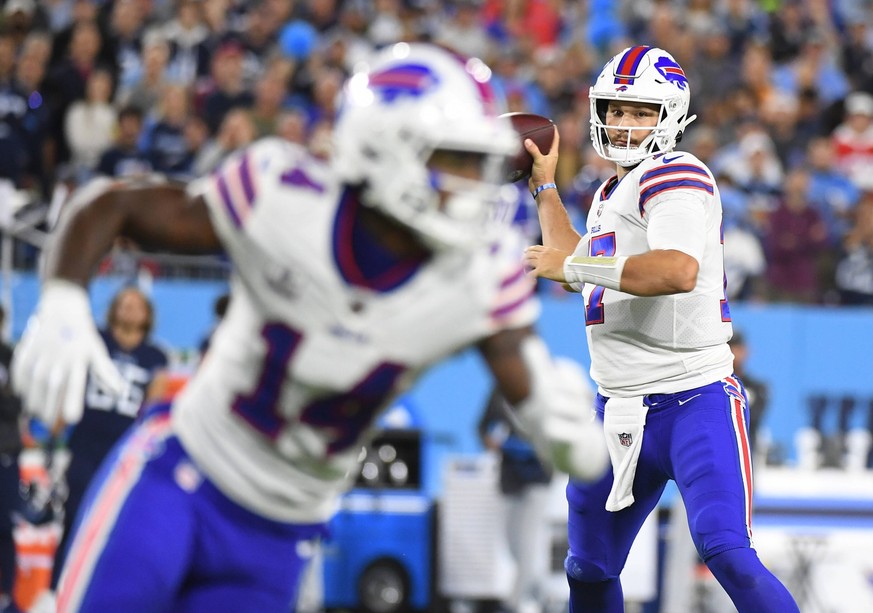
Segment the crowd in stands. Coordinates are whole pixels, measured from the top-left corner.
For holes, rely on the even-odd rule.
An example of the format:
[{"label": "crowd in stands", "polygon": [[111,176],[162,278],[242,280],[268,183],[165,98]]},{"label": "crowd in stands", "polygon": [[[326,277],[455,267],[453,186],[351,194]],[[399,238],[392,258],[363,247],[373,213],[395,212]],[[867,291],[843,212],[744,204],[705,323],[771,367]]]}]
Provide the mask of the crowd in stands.
[{"label": "crowd in stands", "polygon": [[[585,215],[595,189],[614,171],[589,146],[587,90],[603,61],[632,42],[668,48],[685,70],[693,91],[691,112],[698,115],[679,147],[700,157],[716,174],[724,206],[725,248],[731,299],[830,304],[873,304],[873,1],[858,0],[190,0],[6,0],[0,18],[0,176],[47,202],[58,181],[73,186],[97,174],[120,177],[156,171],[183,181],[211,170],[228,154],[264,135],[276,134],[327,158],[340,83],[372,50],[402,40],[428,39],[487,60],[511,109],[552,116],[561,132],[560,192],[575,215]],[[519,185],[520,201],[529,198]]]}]

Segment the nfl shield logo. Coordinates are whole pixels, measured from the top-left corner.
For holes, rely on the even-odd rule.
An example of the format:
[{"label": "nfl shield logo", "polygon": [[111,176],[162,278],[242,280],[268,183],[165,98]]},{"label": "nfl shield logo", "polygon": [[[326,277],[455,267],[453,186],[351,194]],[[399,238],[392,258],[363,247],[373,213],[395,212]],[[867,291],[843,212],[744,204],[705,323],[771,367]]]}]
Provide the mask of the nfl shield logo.
[{"label": "nfl shield logo", "polygon": [[621,445],[626,447],[630,447],[633,441],[631,433],[620,433],[617,435]]}]

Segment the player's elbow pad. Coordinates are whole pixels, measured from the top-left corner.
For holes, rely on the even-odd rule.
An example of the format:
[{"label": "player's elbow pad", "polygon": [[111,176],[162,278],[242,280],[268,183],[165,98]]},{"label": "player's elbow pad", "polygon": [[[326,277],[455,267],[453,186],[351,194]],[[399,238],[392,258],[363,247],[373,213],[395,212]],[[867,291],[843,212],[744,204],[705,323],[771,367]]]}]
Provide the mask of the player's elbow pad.
[{"label": "player's elbow pad", "polygon": [[531,394],[517,406],[522,424],[542,459],[547,460],[558,470],[578,480],[591,481],[598,479],[604,474],[609,464],[609,458],[601,423],[597,420],[593,410],[592,393],[580,366],[572,360],[552,358],[541,338],[531,337],[523,342],[522,355],[527,366],[531,382]]}]

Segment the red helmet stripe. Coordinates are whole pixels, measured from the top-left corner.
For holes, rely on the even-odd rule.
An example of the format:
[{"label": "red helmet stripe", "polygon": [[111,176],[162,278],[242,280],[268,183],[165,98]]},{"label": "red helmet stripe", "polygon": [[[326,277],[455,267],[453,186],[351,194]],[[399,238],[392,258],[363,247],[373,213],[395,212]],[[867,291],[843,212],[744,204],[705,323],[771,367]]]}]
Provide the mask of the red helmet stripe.
[{"label": "red helmet stripe", "polygon": [[616,78],[614,84],[632,84],[637,74],[637,70],[643,57],[652,48],[648,46],[637,46],[629,49],[620,60],[614,72]]}]

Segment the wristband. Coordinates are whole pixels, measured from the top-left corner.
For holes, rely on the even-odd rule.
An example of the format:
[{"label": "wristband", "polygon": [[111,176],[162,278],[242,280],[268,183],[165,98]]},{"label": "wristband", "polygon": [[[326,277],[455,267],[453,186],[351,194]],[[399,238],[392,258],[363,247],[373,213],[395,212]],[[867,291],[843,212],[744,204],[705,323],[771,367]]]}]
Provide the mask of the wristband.
[{"label": "wristband", "polygon": [[537,187],[531,194],[534,199],[543,191],[547,189],[557,189],[557,183],[551,182],[549,183],[545,183]]},{"label": "wristband", "polygon": [[566,283],[590,283],[610,289],[620,291],[620,280],[627,256],[611,257],[590,257],[568,256],[564,262],[563,270]]}]

